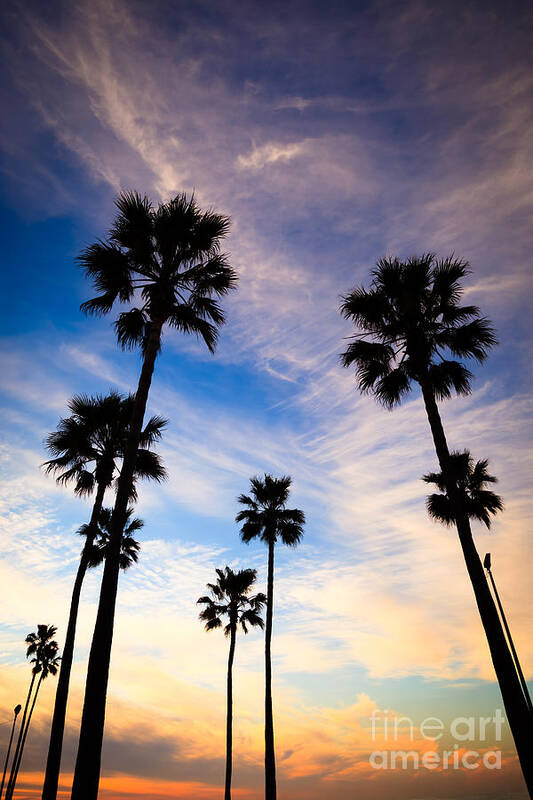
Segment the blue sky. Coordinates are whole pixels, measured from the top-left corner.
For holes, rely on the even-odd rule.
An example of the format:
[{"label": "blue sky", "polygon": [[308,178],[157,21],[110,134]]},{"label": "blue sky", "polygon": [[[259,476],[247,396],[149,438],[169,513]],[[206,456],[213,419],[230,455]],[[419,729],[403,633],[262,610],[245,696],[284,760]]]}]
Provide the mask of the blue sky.
[{"label": "blue sky", "polygon": [[[159,701],[145,686],[158,676],[193,697],[186,711],[172,704],[161,735],[187,780],[203,781],[195,748],[206,734],[191,723],[196,705],[205,710],[206,730],[219,730],[215,708],[223,707],[225,643],[202,633],[194,602],[217,565],[256,565],[264,582],[264,550],[238,543],[235,498],[258,471],[293,474],[295,503],[308,515],[305,543],[295,552],[279,552],[276,639],[280,748],[297,743],[281,769],[288,797],[302,797],[300,768],[315,778],[314,791],[342,798],[346,781],[364,797],[386,797],[390,786],[348,771],[353,752],[364,753],[364,717],[371,703],[422,719],[426,716],[495,710],[499,700],[455,536],[426,519],[421,477],[435,462],[423,409],[416,393],[394,414],[359,396],[337,359],[350,328],[338,315],[339,295],[363,281],[382,254],[456,253],[472,263],[466,294],[495,322],[501,344],[476,375],[473,396],[444,404],[443,413],[451,444],[489,458],[507,505],[490,538],[479,530],[479,550],[491,549],[524,664],[533,664],[528,559],[531,554],[530,446],[531,166],[531,10],[526,3],[400,1],[357,3],[143,3],[98,2],[8,3],[3,13],[3,118],[0,138],[3,187],[0,221],[5,305],[2,317],[2,465],[5,477],[2,505],[2,582],[7,624],[1,629],[0,654],[10,675],[2,705],[25,679],[21,638],[44,616],[62,629],[79,546],[73,533],[89,509],[41,474],[42,439],[55,425],[72,393],[135,388],[139,356],[117,351],[109,319],[85,319],[78,307],[92,292],[74,261],[81,248],[106,232],[118,190],[144,190],[156,201],[183,189],[233,218],[226,248],[240,276],[239,291],[226,302],[228,320],[213,358],[194,340],[166,335],[149,406],[171,420],[161,451],[171,476],[164,488],[143,488],[138,511],[145,521],[142,563],[123,580],[113,664],[121,679],[112,690],[110,739],[135,761],[134,728]],[[243,743],[243,792],[260,785],[261,641],[254,633],[242,647],[243,708],[249,748]],[[88,580],[80,630],[73,701],[72,742],[97,591],[97,575]],[[446,797],[500,796],[502,783],[440,777],[427,790]],[[27,769],[41,769],[48,686]],[[139,655],[138,627],[154,627],[141,649],[145,683],[127,665]],[[512,762],[504,775],[513,798],[524,797]],[[400,775],[396,797],[419,797],[409,780]],[[353,729],[330,721],[354,707]],[[222,754],[221,731],[213,746],[214,764]],[[108,744],[107,775],[113,777],[112,744]],[[328,731],[322,746],[311,731]]]}]

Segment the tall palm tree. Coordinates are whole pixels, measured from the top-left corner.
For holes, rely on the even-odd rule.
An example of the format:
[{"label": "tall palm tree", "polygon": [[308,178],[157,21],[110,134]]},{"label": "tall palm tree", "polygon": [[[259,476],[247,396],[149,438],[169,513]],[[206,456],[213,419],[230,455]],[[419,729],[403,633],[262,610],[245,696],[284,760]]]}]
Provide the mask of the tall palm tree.
[{"label": "tall palm tree", "polygon": [[268,546],[267,597],[265,637],[265,800],[276,800],[276,776],[272,696],[271,648],[273,609],[274,557],[275,545],[278,541],[290,547],[296,547],[302,538],[305,521],[304,513],[300,510],[286,508],[292,479],[286,475],[278,479],[266,473],[263,478],[253,477],[250,481],[250,495],[239,495],[238,502],[245,507],[236,515],[236,522],[241,523],[241,540],[248,543],[257,537]]},{"label": "tall palm tree", "polygon": [[143,361],[136,393],[130,431],[111,523],[110,549],[105,563],[96,622],[90,653],[80,735],[71,800],[96,800],[99,782],[107,689],[119,571],[120,541],[130,496],[135,460],[156,358],[161,348],[163,328],[167,325],[183,333],[194,333],[203,340],[212,353],[215,349],[219,327],[226,318],[217,300],[236,286],[236,274],[220,251],[221,242],[228,230],[229,218],[211,211],[201,211],[193,197],[180,194],[155,208],[147,197],[134,192],[120,194],[116,202],[118,213],[106,241],[100,241],[88,247],[78,259],[99,294],[81,307],[90,314],[108,314],[117,302],[130,303],[138,298],[138,305],[120,313],[115,323],[119,343],[125,348],[141,347]]},{"label": "tall palm tree", "polygon": [[4,766],[1,785],[0,786],[0,800],[1,800],[3,792],[9,759],[15,729],[18,716],[22,708],[21,704],[17,704],[13,711],[13,719],[9,741]]},{"label": "tall palm tree", "polygon": [[205,605],[199,616],[205,623],[206,632],[223,626],[223,618],[227,617],[228,621],[224,628],[225,635],[230,638],[227,674],[226,758],[225,791],[224,800],[231,800],[232,751],[233,665],[237,631],[239,624],[246,635],[249,626],[263,628],[264,623],[260,614],[266,601],[265,595],[261,593],[251,596],[249,594],[256,580],[257,572],[252,569],[246,569],[235,572],[227,565],[224,570],[217,569],[217,582],[206,584],[212,596],[201,596],[196,603]]},{"label": "tall palm tree", "polygon": [[[84,528],[85,541],[73,587],[66,635],[56,694],[42,798],[46,800],[55,800],[57,793],[69,687],[80,598],[84,579],[90,560],[106,490],[116,485],[126,447],[134,401],[133,396],[126,397],[112,390],[107,396],[76,395],[69,402],[70,416],[61,419],[56,430],[45,439],[46,448],[53,457],[44,464],[46,471],[55,475],[59,484],[73,483],[75,493],[79,496],[95,495],[90,521]],[[160,458],[151,448],[161,437],[166,421],[162,417],[152,416],[142,432],[136,459],[131,495],[133,500],[136,496],[135,483],[140,479],[163,480],[167,475]]]},{"label": "tall palm tree", "polygon": [[[58,647],[57,643],[53,638],[57,631],[57,627],[39,624],[36,632],[29,633],[25,640],[28,645],[25,657],[29,658],[32,665],[32,675],[24,709],[22,720],[6,792],[6,800],[11,800],[13,795],[19,771],[27,735],[40,686],[43,680],[50,674],[55,675],[59,666]],[[33,688],[38,674],[39,677],[30,707]]]},{"label": "tall palm tree", "polygon": [[[485,524],[486,528],[491,528],[491,516],[503,510],[503,500],[499,495],[487,488],[487,484],[497,483],[497,478],[488,473],[488,460],[480,460],[475,463],[469,451],[462,452],[456,451],[450,453],[449,468],[461,497],[462,506],[469,519],[474,519]],[[426,506],[430,517],[448,526],[455,524],[455,515],[453,506],[446,492],[446,484],[442,472],[432,472],[423,476],[422,480],[429,484],[433,484],[439,489],[439,493],[432,493],[427,497]]]},{"label": "tall palm tree", "polygon": [[437,403],[455,393],[462,395],[470,393],[472,374],[461,360],[483,362],[496,342],[494,330],[475,305],[460,305],[463,290],[461,282],[469,272],[468,262],[452,257],[439,259],[431,253],[402,262],[396,259],[381,259],[372,273],[370,289],[357,288],[344,297],[340,310],[344,317],[354,322],[358,330],[342,356],[344,367],[355,366],[359,387],[364,392],[370,392],[388,409],[400,404],[415,382],[420,387],[447,495],[453,507],[458,535],[487,639],[507,714],[528,788],[533,793],[533,740],[530,719],[494,602],[472,537],[467,509],[450,465],[450,454]]}]

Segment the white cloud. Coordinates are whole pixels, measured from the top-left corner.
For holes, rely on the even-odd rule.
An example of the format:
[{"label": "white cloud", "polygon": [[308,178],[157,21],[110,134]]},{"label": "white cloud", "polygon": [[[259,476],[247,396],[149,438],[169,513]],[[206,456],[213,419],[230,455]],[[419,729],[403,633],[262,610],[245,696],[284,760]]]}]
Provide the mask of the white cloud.
[{"label": "white cloud", "polygon": [[245,155],[239,155],[237,159],[238,166],[245,169],[252,169],[257,170],[262,169],[266,166],[280,162],[284,163],[306,153],[306,142],[305,141],[293,143],[283,145],[278,143],[270,142],[260,146],[255,146],[249,154]]}]

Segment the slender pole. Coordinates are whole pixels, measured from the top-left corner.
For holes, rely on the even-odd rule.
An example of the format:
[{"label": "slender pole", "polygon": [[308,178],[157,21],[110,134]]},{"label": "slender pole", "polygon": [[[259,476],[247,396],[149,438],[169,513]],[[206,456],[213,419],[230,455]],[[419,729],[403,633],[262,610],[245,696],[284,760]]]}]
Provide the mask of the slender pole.
[{"label": "slender pole", "polygon": [[225,789],[224,800],[231,800],[232,761],[232,740],[233,696],[233,685],[232,674],[234,657],[236,640],[236,620],[232,621],[230,645],[228,660],[227,683],[227,704],[226,737],[226,762]]},{"label": "slender pole", "polygon": [[273,719],[272,696],[271,642],[272,633],[273,603],[274,559],[274,542],[272,538],[268,544],[267,604],[265,635],[265,800],[276,800],[277,789],[276,784],[276,774]]},{"label": "slender pole", "polygon": [[21,746],[19,751],[17,763],[15,769],[14,775],[11,782],[6,791],[6,800],[11,800],[14,792],[20,768],[28,732],[37,698],[41,684],[45,676],[44,670],[42,670],[34,694],[32,704],[27,719],[23,735]]},{"label": "slender pole", "polygon": [[32,676],[29,689],[24,708],[20,729],[12,762],[10,774],[6,789],[6,799],[9,798],[10,792],[10,788],[13,778],[20,748],[24,732],[27,714],[33,688],[36,676],[38,673],[32,670]]},{"label": "slender pole", "polygon": [[530,713],[533,718],[533,706],[530,694],[514,644],[504,611],[491,569],[490,553],[485,556],[484,564],[490,579],[505,630],[516,667],[519,678]]},{"label": "slender pole", "polygon": [[5,761],[1,785],[0,786],[0,800],[2,796],[4,787],[5,780],[9,759],[12,744],[16,722],[18,715],[21,709],[21,705],[19,703],[14,709],[14,714],[10,737]]}]

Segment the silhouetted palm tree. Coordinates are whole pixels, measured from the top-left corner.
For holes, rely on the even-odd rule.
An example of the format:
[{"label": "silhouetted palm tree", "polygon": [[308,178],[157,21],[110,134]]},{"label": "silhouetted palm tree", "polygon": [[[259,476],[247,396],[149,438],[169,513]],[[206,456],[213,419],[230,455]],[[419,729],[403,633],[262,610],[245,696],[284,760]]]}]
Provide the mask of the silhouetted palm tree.
[{"label": "silhouetted palm tree", "polygon": [[[53,638],[57,632],[57,627],[40,624],[36,633],[29,633],[25,640],[28,645],[26,654],[27,658],[31,656],[30,661],[33,665],[31,681],[24,709],[22,721],[9,779],[6,791],[6,800],[11,800],[16,784],[28,731],[41,683],[50,674],[55,675],[59,666],[58,647],[57,643]],[[33,687],[38,674],[39,676],[30,709],[28,714]]]},{"label": "silhouetted palm tree", "polygon": [[143,362],[137,389],[128,442],[120,478],[111,525],[110,549],[105,563],[96,622],[90,653],[79,743],[71,800],[97,800],[107,689],[119,569],[120,539],[124,526],[138,445],[156,358],[160,350],[163,329],[166,324],[184,333],[193,333],[202,338],[212,353],[215,348],[219,326],[225,321],[224,312],[216,300],[236,286],[236,274],[220,251],[220,243],[230,227],[228,218],[210,211],[202,212],[192,197],[181,194],[154,209],[149,199],[134,192],[120,194],[116,202],[118,213],[106,241],[100,241],[85,249],[79,260],[87,275],[92,279],[99,295],[81,306],[89,314],[105,314],[111,311],[116,301],[128,304],[138,296],[139,305],[119,314],[115,326],[119,342],[125,348],[138,346],[142,348]]},{"label": "silhouetted palm tree", "polygon": [[[487,484],[496,483],[498,478],[488,474],[488,460],[474,461],[469,451],[451,452],[450,457],[450,469],[458,487],[464,510],[468,517],[484,524],[489,530],[491,526],[491,516],[504,509],[503,500],[499,495],[487,488]],[[454,508],[446,493],[446,485],[442,472],[421,476],[425,482],[436,485],[440,492],[429,495],[426,500],[426,507],[431,518],[448,526],[455,524]],[[515,665],[529,712],[533,719],[533,705],[507,620],[491,570],[490,554],[486,554],[483,564],[491,581],[495,597]]]},{"label": "silhouetted palm tree", "polygon": [[2,781],[0,787],[0,800],[1,800],[3,792],[9,759],[17,719],[22,707],[19,703],[13,710],[13,719],[9,741],[6,756],[3,772]]},{"label": "silhouetted palm tree", "polygon": [[354,322],[359,330],[341,357],[344,367],[355,366],[360,390],[372,392],[384,406],[391,408],[400,403],[415,381],[420,386],[440,467],[445,480],[446,492],[454,508],[457,530],[519,756],[529,790],[533,793],[533,750],[530,719],[498,615],[471,533],[469,519],[450,464],[450,455],[437,403],[455,393],[462,395],[470,393],[472,374],[458,358],[482,362],[496,341],[494,330],[475,305],[460,305],[462,293],[461,281],[468,273],[468,262],[453,258],[438,259],[431,253],[402,262],[396,259],[381,259],[372,273],[370,289],[358,288],[343,298],[341,313]]},{"label": "silhouetted palm tree", "polygon": [[250,495],[239,495],[238,502],[246,507],[237,514],[236,521],[242,523],[241,532],[241,540],[248,543],[253,539],[258,538],[268,546],[267,599],[265,637],[265,800],[276,800],[276,777],[272,698],[271,647],[273,607],[274,557],[275,543],[279,542],[295,548],[302,538],[305,521],[304,513],[298,509],[286,509],[292,480],[288,475],[277,479],[266,473],[263,478],[255,477],[251,479]]},{"label": "silhouetted palm tree", "polygon": [[[449,470],[460,494],[463,510],[470,519],[474,519],[485,524],[488,529],[491,525],[491,516],[503,510],[503,502],[501,496],[487,488],[487,484],[496,483],[498,479],[488,473],[488,460],[480,460],[475,463],[469,451],[457,452],[450,452]],[[453,505],[446,492],[446,484],[442,472],[424,474],[422,480],[429,484],[433,484],[438,487],[440,493],[434,493],[428,496],[426,504],[429,515],[434,519],[448,526],[454,525],[456,521]]]},{"label": "silhouetted palm tree", "polygon": [[[46,769],[42,796],[43,800],[56,800],[68,695],[81,590],[98,528],[97,522],[100,517],[105,493],[110,486],[115,486],[126,447],[134,401],[133,396],[125,397],[113,391],[106,396],[74,396],[69,403],[70,416],[60,420],[56,431],[52,432],[44,442],[53,458],[44,463],[46,472],[56,474],[58,483],[65,484],[73,482],[75,493],[80,496],[95,494],[90,521],[84,528],[85,541],[73,587],[64,649],[57,686]],[[167,420],[153,415],[143,430],[137,455],[131,497],[136,498],[135,481],[142,479],[161,481],[166,477],[166,472],[158,455],[150,449],[161,436]]]},{"label": "silhouetted palm tree", "polygon": [[[127,512],[126,524],[122,536],[120,558],[120,569],[124,571],[128,569],[137,562],[141,544],[132,535],[143,528],[144,522],[139,518],[131,518],[134,509],[130,507]],[[112,508],[102,508],[97,523],[97,530],[88,559],[88,568],[95,568],[104,562],[109,547],[110,531],[110,526],[112,515]],[[80,535],[89,536],[89,525],[83,525],[79,531]]]},{"label": "silhouetted palm tree", "polygon": [[263,628],[263,620],[260,613],[266,601],[265,595],[261,593],[251,596],[249,594],[256,580],[256,570],[246,569],[235,572],[227,565],[224,570],[217,569],[217,580],[215,584],[206,584],[213,596],[201,596],[196,603],[205,605],[199,616],[205,623],[205,630],[209,631],[223,626],[223,617],[227,617],[228,621],[224,628],[225,635],[230,637],[227,677],[226,767],[224,800],[231,800],[232,752],[232,706],[233,690],[232,675],[237,629],[239,624],[246,635],[249,626]]}]

